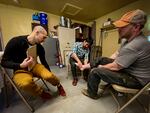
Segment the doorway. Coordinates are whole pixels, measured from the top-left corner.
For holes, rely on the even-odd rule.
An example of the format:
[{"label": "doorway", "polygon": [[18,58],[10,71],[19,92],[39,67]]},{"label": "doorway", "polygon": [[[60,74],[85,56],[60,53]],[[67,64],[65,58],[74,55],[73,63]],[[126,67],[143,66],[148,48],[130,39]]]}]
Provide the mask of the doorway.
[{"label": "doorway", "polygon": [[1,22],[0,23],[0,51],[3,51],[4,49],[3,39],[2,35]]}]

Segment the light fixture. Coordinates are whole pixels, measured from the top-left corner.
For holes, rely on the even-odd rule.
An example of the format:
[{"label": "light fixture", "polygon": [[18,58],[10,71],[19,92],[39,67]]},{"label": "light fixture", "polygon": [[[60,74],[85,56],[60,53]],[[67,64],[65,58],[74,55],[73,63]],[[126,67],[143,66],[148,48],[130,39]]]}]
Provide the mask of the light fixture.
[{"label": "light fixture", "polygon": [[20,1],[18,0],[13,0],[13,2],[17,3],[15,4],[20,4]]},{"label": "light fixture", "polygon": [[68,14],[72,16],[74,16],[82,10],[83,9],[79,7],[69,3],[68,4],[67,2],[61,10],[62,13]]}]

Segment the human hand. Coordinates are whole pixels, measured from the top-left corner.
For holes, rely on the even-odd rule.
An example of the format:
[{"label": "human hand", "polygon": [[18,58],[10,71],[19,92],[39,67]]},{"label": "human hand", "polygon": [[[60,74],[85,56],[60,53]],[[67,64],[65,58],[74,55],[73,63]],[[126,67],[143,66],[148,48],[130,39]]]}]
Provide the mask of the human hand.
[{"label": "human hand", "polygon": [[77,63],[79,68],[81,69],[82,68],[82,64],[83,63],[79,62]]},{"label": "human hand", "polygon": [[102,66],[103,65],[98,65],[98,68],[101,68]]},{"label": "human hand", "polygon": [[90,65],[90,63],[82,65],[82,68],[79,69],[82,71],[85,69],[87,69],[91,68]]},{"label": "human hand", "polygon": [[[83,64],[82,67],[80,69],[82,72],[84,70],[83,66],[84,66]],[[77,62],[76,64],[75,62],[75,65],[79,67]]]},{"label": "human hand", "polygon": [[25,68],[34,63],[34,61],[32,57],[31,56],[24,59],[24,60],[20,65],[21,68]]},{"label": "human hand", "polygon": [[83,67],[82,63],[76,63],[74,64],[80,68],[81,71],[82,65]]}]

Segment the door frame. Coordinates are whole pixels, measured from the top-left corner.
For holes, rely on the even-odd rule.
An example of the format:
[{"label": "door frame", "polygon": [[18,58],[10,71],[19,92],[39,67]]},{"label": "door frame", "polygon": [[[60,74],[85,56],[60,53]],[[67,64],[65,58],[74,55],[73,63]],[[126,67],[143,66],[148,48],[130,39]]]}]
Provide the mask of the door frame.
[{"label": "door frame", "polygon": [[0,22],[0,51],[3,51],[4,49],[4,45],[2,32],[1,21]]}]

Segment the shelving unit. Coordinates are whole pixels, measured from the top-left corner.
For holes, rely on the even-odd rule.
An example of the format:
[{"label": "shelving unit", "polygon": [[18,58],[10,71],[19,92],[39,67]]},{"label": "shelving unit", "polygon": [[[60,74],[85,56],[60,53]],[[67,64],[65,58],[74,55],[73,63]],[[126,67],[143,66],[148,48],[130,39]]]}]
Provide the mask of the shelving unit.
[{"label": "shelving unit", "polygon": [[61,57],[62,63],[64,65],[68,64],[67,63],[67,53],[72,50],[73,46],[75,42],[75,29],[68,28],[64,27],[58,27],[58,37],[59,43]]}]

